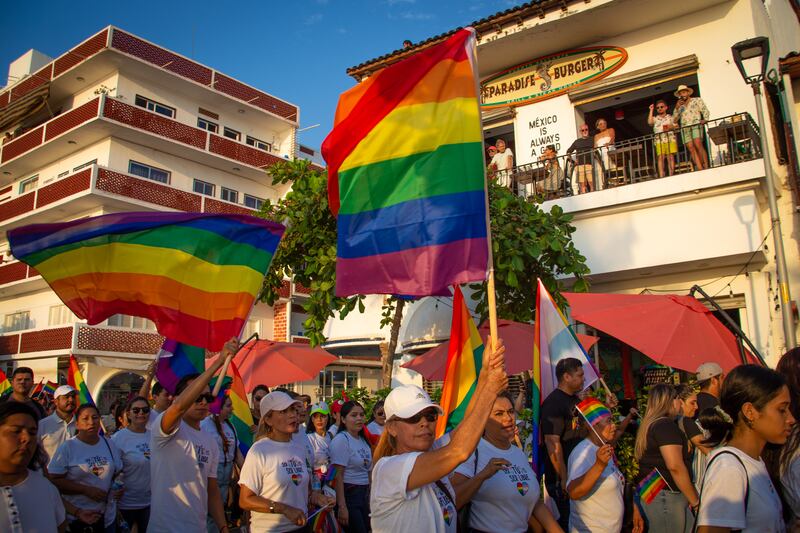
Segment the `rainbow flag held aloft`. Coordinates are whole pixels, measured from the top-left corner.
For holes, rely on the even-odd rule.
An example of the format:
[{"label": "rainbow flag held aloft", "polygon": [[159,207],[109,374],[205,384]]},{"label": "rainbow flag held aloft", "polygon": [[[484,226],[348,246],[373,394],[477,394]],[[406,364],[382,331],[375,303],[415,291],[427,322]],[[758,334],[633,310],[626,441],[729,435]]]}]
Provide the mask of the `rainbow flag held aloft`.
[{"label": "rainbow flag held aloft", "polygon": [[43,389],[44,383],[44,378],[42,378],[38,384],[33,388],[29,395],[30,398],[35,398],[39,395],[40,395]]},{"label": "rainbow flag held aloft", "polygon": [[218,352],[231,337],[238,337],[250,311],[284,230],[282,225],[247,215],[222,215],[206,213],[130,212],[110,214],[61,223],[30,225],[8,231],[12,254],[37,270],[71,311],[90,324],[96,324],[117,313],[152,319],[161,335],[178,341]]},{"label": "rainbow flag held aloft", "polygon": [[58,383],[55,383],[48,380],[43,387],[43,392],[47,394],[52,397],[55,393],[55,390],[59,387]]},{"label": "rainbow flag held aloft", "polygon": [[576,407],[590,425],[594,425],[599,422],[612,416],[611,412],[605,405],[595,398],[589,397],[578,403]]},{"label": "rainbow flag held aloft", "polygon": [[669,486],[656,467],[653,471],[640,481],[637,487],[637,491],[641,500],[648,505],[653,501],[660,491]]},{"label": "rainbow flag held aloft", "polygon": [[0,369],[0,398],[3,398],[11,394],[13,390],[12,386],[8,378],[4,372]]},{"label": "rainbow flag held aloft", "polygon": [[469,312],[459,287],[455,285],[455,290],[453,298],[453,311],[445,378],[442,388],[441,405],[445,415],[438,418],[436,429],[437,438],[456,427],[462,420],[467,407],[476,387],[483,360],[484,346],[475,324]]},{"label": "rainbow flag held aloft", "polygon": [[73,355],[70,355],[69,365],[67,379],[68,384],[78,391],[78,395],[79,405],[87,404],[95,405],[95,403],[84,380],[77,361]]},{"label": "rainbow flag held aloft", "polygon": [[253,443],[253,435],[250,430],[254,423],[247,399],[246,392],[243,380],[235,364],[231,360],[230,368],[233,379],[230,387],[228,393],[232,403],[232,413],[229,419],[235,430],[238,439],[239,449],[243,456],[246,455]]},{"label": "rainbow flag held aloft", "polygon": [[337,220],[336,295],[341,296],[356,294],[393,294],[417,296],[440,294],[450,285],[486,279],[488,252],[484,162],[474,55],[475,31],[470,28],[460,30],[446,40],[378,72],[340,96],[332,131],[323,143],[322,152],[328,165],[328,203]]},{"label": "rainbow flag held aloft", "polygon": [[201,373],[205,370],[205,349],[178,342],[172,339],[166,339],[162,345],[159,355],[156,371],[156,377],[159,383],[171,394],[175,394],[175,388],[182,377],[190,374]]}]

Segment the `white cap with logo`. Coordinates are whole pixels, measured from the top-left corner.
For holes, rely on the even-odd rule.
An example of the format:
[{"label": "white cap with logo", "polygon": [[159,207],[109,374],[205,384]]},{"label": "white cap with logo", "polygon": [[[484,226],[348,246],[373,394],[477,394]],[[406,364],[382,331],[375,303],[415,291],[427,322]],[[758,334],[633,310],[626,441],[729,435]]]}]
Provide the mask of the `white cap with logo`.
[{"label": "white cap with logo", "polygon": [[696,376],[697,382],[702,382],[723,374],[723,370],[720,365],[714,362],[708,362],[701,364],[697,369]]},{"label": "white cap with logo", "polygon": [[61,385],[55,390],[54,395],[54,399],[74,393],[78,393],[76,389],[69,385]]},{"label": "white cap with logo", "polygon": [[415,385],[402,385],[393,389],[385,399],[384,408],[387,420],[394,418],[410,418],[427,408],[434,407],[441,416],[444,412],[440,406],[432,402],[427,392]]},{"label": "white cap with logo", "polygon": [[281,391],[273,391],[263,397],[260,402],[260,412],[262,417],[271,411],[282,411],[293,405],[302,403],[298,400],[292,399],[289,395]]}]

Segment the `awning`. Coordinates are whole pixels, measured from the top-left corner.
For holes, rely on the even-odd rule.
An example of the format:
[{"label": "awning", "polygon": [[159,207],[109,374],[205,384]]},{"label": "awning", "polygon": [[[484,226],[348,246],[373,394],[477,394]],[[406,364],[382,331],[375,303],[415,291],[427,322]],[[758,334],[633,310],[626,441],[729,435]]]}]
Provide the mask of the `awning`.
[{"label": "awning", "polygon": [[44,106],[49,95],[50,83],[44,83],[29,93],[18,99],[12,101],[4,108],[0,112],[0,130],[5,130],[21,122],[30,115],[38,111]]}]

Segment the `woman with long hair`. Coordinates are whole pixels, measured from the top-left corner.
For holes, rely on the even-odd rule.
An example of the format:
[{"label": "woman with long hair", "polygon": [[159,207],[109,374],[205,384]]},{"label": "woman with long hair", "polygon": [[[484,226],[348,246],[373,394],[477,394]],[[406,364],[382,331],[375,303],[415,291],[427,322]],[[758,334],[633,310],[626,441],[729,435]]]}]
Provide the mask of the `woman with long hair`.
[{"label": "woman with long hair", "polygon": [[785,444],[795,422],[790,409],[790,394],[783,375],[773,370],[755,365],[742,365],[735,368],[727,375],[722,387],[719,406],[702,412],[698,423],[709,433],[708,444],[712,446],[723,445],[711,453],[701,485],[700,503],[697,518],[697,533],[710,533],[738,531],[745,533],[783,533],[785,529],[780,499],[770,479],[765,463],[760,457],[766,443]]},{"label": "woman with long hair", "polygon": [[66,516],[61,497],[55,486],[39,472],[47,464],[47,457],[37,439],[38,421],[38,413],[28,405],[20,402],[7,401],[0,403],[0,488],[3,496],[0,500],[0,524],[12,531],[58,531],[62,533],[66,530]]},{"label": "woman with long hair", "polygon": [[679,427],[687,438],[691,463],[691,471],[693,483],[697,484],[705,470],[706,458],[711,449],[704,444],[706,436],[697,424],[695,418],[698,410],[697,397],[697,390],[686,384],[681,384],[676,386],[676,391],[681,405],[679,415],[676,420]]},{"label": "woman with long hair", "polygon": [[547,532],[561,533],[562,530],[540,497],[539,484],[524,451],[513,445],[516,429],[516,414],[511,396],[508,392],[502,392],[493,403],[481,440],[472,456],[457,468],[451,479],[459,507],[471,501],[468,525],[472,532],[501,531],[511,533],[526,533],[530,527],[542,525]]},{"label": "woman with long hair", "polygon": [[[783,495],[791,513],[791,522],[795,528],[800,528],[800,425],[795,424],[790,435],[780,452],[778,473],[783,490]],[[776,366],[776,371],[786,379],[790,397],[790,410],[796,421],[800,419],[800,347],[796,347],[784,354]]]},{"label": "woman with long hair", "polygon": [[150,485],[150,445],[151,433],[147,428],[151,409],[146,397],[136,396],[127,402],[125,408],[128,424],[124,429],[120,429],[111,437],[111,441],[119,448],[122,458],[122,472],[125,488],[124,492],[118,504],[123,518],[131,528],[136,525],[138,531],[143,532],[147,530],[149,520],[151,496]]},{"label": "woman with long hair", "polygon": [[314,474],[321,480],[327,474],[330,463],[330,453],[329,448],[331,440],[328,431],[332,423],[328,406],[326,402],[322,401],[311,406],[309,419],[306,425],[306,434],[308,441],[313,453],[313,460],[312,462]]},{"label": "woman with long hair", "polygon": [[305,532],[309,503],[322,506],[332,503],[331,499],[309,489],[310,474],[306,463],[311,460],[304,444],[298,439],[293,438],[299,427],[297,401],[282,391],[274,391],[262,397],[258,410],[262,414],[261,425],[264,429],[263,437],[256,441],[247,453],[239,480],[240,489],[239,504],[242,509],[251,511],[250,531],[254,533],[267,532]]},{"label": "woman with long hair", "polygon": [[[201,430],[213,436],[217,444],[220,459],[217,468],[217,480],[224,509],[227,511],[228,494],[232,477],[234,464],[242,467],[244,459],[238,448],[238,438],[234,428],[229,420],[231,414],[233,410],[231,397],[226,396],[218,414],[212,414],[203,420],[200,425]],[[219,531],[212,517],[208,516],[207,525],[209,533],[215,533]]]},{"label": "woman with long hair", "polygon": [[456,497],[448,478],[455,469],[472,455],[482,434],[497,395],[508,386],[508,378],[505,371],[504,348],[501,341],[495,348],[488,346],[475,388],[460,423],[448,434],[434,444],[434,436],[438,419],[443,413],[441,407],[433,403],[427,393],[419,387],[412,385],[397,386],[386,398],[385,405],[387,420],[384,431],[374,453],[375,466],[372,475],[372,484],[370,497],[373,533],[454,533],[457,527]]},{"label": "woman with long hair", "polygon": [[663,478],[667,485],[649,504],[641,501],[641,509],[648,526],[649,533],[678,533],[691,531],[693,520],[691,510],[696,509],[698,502],[698,495],[691,479],[687,437],[678,426],[675,420],[680,411],[681,404],[674,386],[667,384],[656,384],[650,390],[645,414],[637,432],[634,452],[639,464],[638,482],[656,470]]},{"label": "woman with long hair", "polygon": [[48,472],[51,480],[62,494],[70,523],[69,527],[70,531],[101,533],[113,532],[116,518],[116,499],[120,496],[119,491],[112,490],[112,483],[123,467],[121,453],[115,444],[104,436],[99,435],[101,427],[99,410],[92,404],[82,404],[75,411],[76,427],[76,435],[60,445],[48,466]]},{"label": "woman with long hair", "polygon": [[364,430],[365,413],[361,404],[355,401],[348,401],[341,406],[341,424],[329,447],[331,458],[331,463],[336,469],[337,517],[347,533],[367,533],[370,528],[369,516],[370,512],[369,502],[370,472],[372,465],[372,451]]}]

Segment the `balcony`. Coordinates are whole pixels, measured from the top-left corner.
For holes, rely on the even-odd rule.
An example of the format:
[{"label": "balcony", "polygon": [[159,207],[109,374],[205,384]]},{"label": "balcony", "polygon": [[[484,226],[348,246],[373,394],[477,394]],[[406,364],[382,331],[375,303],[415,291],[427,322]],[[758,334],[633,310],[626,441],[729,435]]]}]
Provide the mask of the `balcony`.
[{"label": "balcony", "polygon": [[44,123],[3,145],[0,152],[0,169],[4,170],[0,181],[7,182],[33,172],[75,151],[77,146],[88,146],[100,140],[110,136],[148,146],[228,172],[234,171],[255,180],[263,180],[265,170],[271,165],[284,159],[275,155],[183,123],[153,112],[101,95],[101,96],[62,114]]},{"label": "balcony", "polygon": [[[670,189],[666,182],[684,176],[680,182],[691,188],[702,188],[733,181],[757,178],[764,175],[758,127],[747,112],[708,121],[705,125],[690,126],[668,134],[653,134],[616,142],[613,148],[597,148],[588,152],[567,154],[516,167],[511,171],[496,172],[494,176],[500,184],[508,187],[517,194],[536,202],[556,201],[579,196],[587,201],[557,202],[565,208],[583,206],[578,209],[619,203],[643,199],[640,188],[635,193],[632,185],[663,180],[664,186],[656,188],[662,192]],[[698,169],[681,137],[695,128],[701,128],[708,159],[708,169]],[[675,139],[676,152],[660,161],[656,151],[671,139]],[[612,202],[608,190],[619,190]],[[721,169],[734,166],[737,172],[727,172]],[[681,186],[672,181],[678,191]]]},{"label": "balcony", "polygon": [[83,323],[75,323],[69,325],[7,333],[0,336],[0,356],[27,354],[38,352],[51,352],[55,351],[81,355],[145,354],[152,357],[161,348],[164,338],[154,331],[104,326],[93,326]]}]

